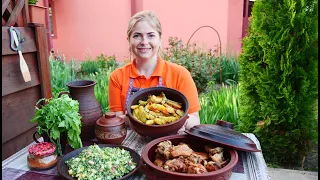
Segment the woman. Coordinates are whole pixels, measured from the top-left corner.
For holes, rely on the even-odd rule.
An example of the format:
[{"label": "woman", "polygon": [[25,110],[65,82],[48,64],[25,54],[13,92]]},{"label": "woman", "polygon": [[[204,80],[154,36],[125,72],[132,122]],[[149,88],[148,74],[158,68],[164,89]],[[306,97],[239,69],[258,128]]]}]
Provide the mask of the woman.
[{"label": "woman", "polygon": [[199,114],[200,106],[197,90],[194,82],[189,72],[184,67],[161,59],[159,55],[159,51],[161,47],[161,38],[162,32],[161,25],[156,15],[151,11],[143,11],[136,14],[130,19],[127,32],[127,39],[129,43],[130,56],[132,52],[136,57],[131,63],[123,67],[117,69],[111,74],[109,82],[109,107],[111,112],[116,112],[116,115],[126,119],[126,123],[128,123],[128,118],[124,115],[126,104],[133,93],[143,88],[158,86],[164,86],[178,90],[186,96],[190,104],[189,113],[188,111],[189,117],[183,127],[177,132],[179,133],[184,132],[185,129],[189,129],[194,126],[200,124]]}]

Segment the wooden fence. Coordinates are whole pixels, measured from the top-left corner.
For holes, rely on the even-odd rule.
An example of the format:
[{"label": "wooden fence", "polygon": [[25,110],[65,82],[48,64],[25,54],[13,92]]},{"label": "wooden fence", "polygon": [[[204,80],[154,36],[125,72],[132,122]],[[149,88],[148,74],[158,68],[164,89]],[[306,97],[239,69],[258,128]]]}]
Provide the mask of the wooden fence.
[{"label": "wooden fence", "polygon": [[[33,141],[32,135],[36,131],[35,124],[31,123],[30,120],[34,114],[34,109],[37,101],[43,97],[48,98],[52,97],[50,74],[48,55],[47,31],[43,24],[37,24],[29,23],[28,0],[2,0],[2,161],[29,144]],[[31,75],[31,81],[25,82],[22,75],[19,64],[19,53],[11,49],[10,43],[10,35],[9,30],[10,26],[14,26],[20,33],[23,40],[20,44],[22,53],[27,64]]]}]

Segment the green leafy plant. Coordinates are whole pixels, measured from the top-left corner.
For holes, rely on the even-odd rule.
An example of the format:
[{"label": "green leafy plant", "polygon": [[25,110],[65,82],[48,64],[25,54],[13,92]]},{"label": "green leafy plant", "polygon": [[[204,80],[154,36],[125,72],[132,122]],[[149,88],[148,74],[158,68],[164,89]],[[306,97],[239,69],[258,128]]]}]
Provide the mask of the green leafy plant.
[{"label": "green leafy plant", "polygon": [[[229,85],[238,83],[240,70],[240,66],[236,56],[232,55],[221,55],[221,57],[216,57],[220,59],[219,62],[221,63],[222,69],[222,82]],[[217,68],[217,70],[214,75],[214,78],[216,82],[220,82],[220,68]]]},{"label": "green leafy plant", "polygon": [[208,82],[213,81],[214,79],[213,75],[217,70],[217,66],[214,65],[217,64],[217,58],[211,54],[211,51],[206,51],[202,48],[198,48],[195,43],[192,47],[189,47],[182,42],[182,41],[175,37],[169,37],[169,47],[162,53],[162,57],[166,60],[180,65],[186,68],[190,72],[192,77],[195,82],[197,89],[199,93],[204,92],[207,86]]},{"label": "green leafy plant", "polygon": [[199,113],[201,124],[215,124],[217,120],[224,120],[233,123],[235,130],[238,130],[238,121],[239,117],[238,113],[239,109],[239,104],[238,100],[239,96],[238,85],[233,85],[229,86],[223,85],[219,90],[214,87],[215,83],[210,81],[208,91],[205,93],[201,94],[199,98],[200,100],[201,109]]},{"label": "green leafy plant", "polygon": [[265,158],[268,163],[279,164],[303,164],[304,157],[308,155],[311,150],[313,140],[318,137],[318,120],[316,119],[314,108],[318,93],[318,0],[261,0],[255,2],[252,11],[252,15],[249,24],[247,37],[243,41],[243,50],[240,56],[240,108],[240,129],[244,132],[254,132],[261,144]]},{"label": "green leafy plant", "polygon": [[30,121],[33,123],[37,123],[37,131],[39,135],[48,135],[50,141],[56,144],[58,154],[62,155],[61,144],[61,136],[66,134],[68,142],[72,148],[77,149],[82,147],[82,142],[80,138],[81,128],[82,124],[81,123],[81,117],[79,113],[78,114],[79,109],[79,105],[78,101],[71,99],[68,95],[64,94],[58,98],[47,99],[43,98],[38,101],[37,106],[40,102],[44,101],[46,105],[42,105],[41,108],[35,106],[35,113],[33,117]]},{"label": "green leafy plant", "polygon": [[81,73],[86,75],[94,73],[96,73],[100,70],[98,69],[104,69],[109,68],[116,69],[118,66],[115,56],[107,56],[103,54],[98,55],[95,60],[92,60],[92,58],[90,56],[86,58],[89,59],[81,63]]},{"label": "green leafy plant", "polygon": [[33,5],[37,4],[38,0],[28,0],[28,4],[33,4]]},{"label": "green leafy plant", "polygon": [[67,82],[70,82],[76,79],[77,70],[76,69],[76,62],[73,60],[72,60],[68,63],[56,60],[52,59],[54,58],[49,58],[50,67],[51,85],[52,89],[53,97],[58,97],[58,94],[62,91],[68,91],[68,87],[66,85]]}]

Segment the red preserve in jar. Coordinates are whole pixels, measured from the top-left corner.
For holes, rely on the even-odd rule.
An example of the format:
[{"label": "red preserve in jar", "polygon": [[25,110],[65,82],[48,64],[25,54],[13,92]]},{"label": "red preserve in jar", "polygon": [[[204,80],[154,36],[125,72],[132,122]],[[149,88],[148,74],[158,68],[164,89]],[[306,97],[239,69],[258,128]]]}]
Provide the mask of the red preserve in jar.
[{"label": "red preserve in jar", "polygon": [[29,168],[35,169],[42,170],[51,168],[57,164],[58,158],[57,154],[55,152],[56,147],[55,144],[48,142],[41,142],[43,143],[38,143],[31,146],[28,151],[30,153],[29,154],[27,158],[28,164],[31,167]]}]

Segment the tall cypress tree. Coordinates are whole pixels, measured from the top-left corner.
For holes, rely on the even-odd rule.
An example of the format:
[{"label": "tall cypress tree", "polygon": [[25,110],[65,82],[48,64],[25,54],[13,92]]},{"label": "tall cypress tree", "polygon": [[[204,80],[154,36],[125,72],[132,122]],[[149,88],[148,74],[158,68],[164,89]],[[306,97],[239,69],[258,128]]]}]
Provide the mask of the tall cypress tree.
[{"label": "tall cypress tree", "polygon": [[240,96],[239,127],[242,132],[253,132],[257,137],[261,144],[264,156],[267,162],[277,163],[281,164],[286,163],[294,164],[301,161],[310,151],[312,144],[312,140],[317,138],[318,133],[317,131],[318,121],[314,109],[317,102],[318,86],[318,0],[257,0],[253,7],[248,29],[248,35],[244,38],[242,52],[239,59],[241,68],[239,86]]}]

